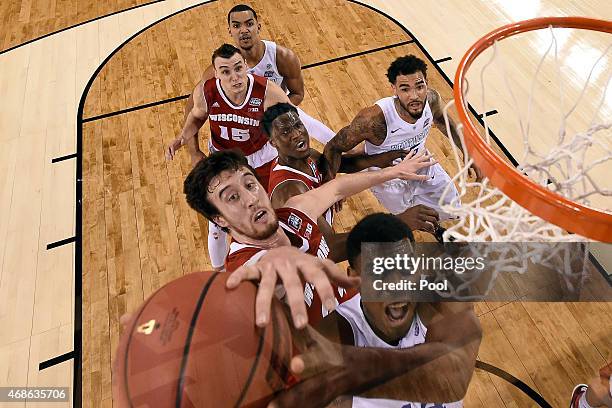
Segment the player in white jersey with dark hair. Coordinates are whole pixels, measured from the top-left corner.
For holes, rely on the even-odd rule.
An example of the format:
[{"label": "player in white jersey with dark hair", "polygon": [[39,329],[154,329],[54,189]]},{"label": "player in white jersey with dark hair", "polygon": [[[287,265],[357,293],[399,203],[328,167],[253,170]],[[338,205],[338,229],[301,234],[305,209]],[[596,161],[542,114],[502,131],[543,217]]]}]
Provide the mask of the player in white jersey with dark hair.
[{"label": "player in white jersey with dark hair", "polygon": [[[305,380],[279,396],[279,406],[290,406],[293,401],[301,407],[325,406],[329,401],[339,397],[331,406],[349,408],[459,408],[471,380],[482,335],[482,330],[471,303],[419,303],[393,300],[376,302],[364,301],[359,293],[344,302],[315,326],[319,333],[309,332],[304,339],[300,333],[293,335],[298,347],[306,347],[291,363],[291,369]],[[395,243],[414,239],[409,226],[391,214],[376,213],[367,216],[354,226],[346,240],[346,250],[349,262],[348,275],[356,278],[366,272],[362,270],[362,243],[371,241]],[[296,359],[303,359],[301,365]]]},{"label": "player in white jersey with dark hair", "polygon": [[[331,163],[333,169],[337,169],[341,154],[364,142],[366,154],[377,154],[392,150],[423,150],[432,125],[436,124],[439,130],[449,137],[444,121],[442,101],[437,91],[427,86],[426,63],[412,54],[395,59],[390,66],[387,73],[394,95],[380,100],[374,105],[360,111],[351,124],[341,130],[325,147],[325,155]],[[407,183],[394,180],[370,189],[382,205],[393,214],[399,215],[406,212],[418,221],[424,221],[431,225],[431,209],[435,210],[442,220],[449,217],[441,209],[439,202],[441,196],[451,179],[439,164],[426,170],[431,177],[428,181],[416,183]],[[459,204],[456,187],[452,186],[446,197],[446,204],[453,200]],[[461,143],[451,119],[452,138],[455,144],[461,149]],[[412,228],[414,223],[401,216]],[[419,229],[432,230],[431,226],[425,229],[422,222]],[[474,168],[478,177],[480,170]]]}]

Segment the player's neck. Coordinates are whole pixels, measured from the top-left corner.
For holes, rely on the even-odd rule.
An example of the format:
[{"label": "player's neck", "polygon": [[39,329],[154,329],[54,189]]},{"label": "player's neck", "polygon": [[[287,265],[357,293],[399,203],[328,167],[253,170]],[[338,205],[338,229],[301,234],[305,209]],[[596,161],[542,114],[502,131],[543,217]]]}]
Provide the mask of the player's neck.
[{"label": "player's neck", "polygon": [[264,56],[266,48],[265,43],[261,40],[260,40],[248,50],[241,49],[242,56],[243,55],[247,61],[248,66],[252,68],[258,64]]},{"label": "player's neck", "polygon": [[276,231],[269,237],[265,239],[254,239],[245,235],[239,233],[233,230],[231,234],[234,240],[242,244],[254,246],[265,249],[269,249],[282,246],[291,246],[291,243],[288,237],[284,232],[280,225],[279,225]]},{"label": "player's neck", "polygon": [[224,87],[223,90],[225,94],[225,95],[230,101],[233,104],[238,106],[243,104],[242,103],[244,102],[248,92],[250,86],[249,81],[250,83],[250,79],[251,78],[247,79],[247,85],[243,91],[236,93],[232,92],[228,92]]},{"label": "player's neck", "polygon": [[278,162],[280,165],[289,167],[299,171],[308,175],[315,176],[312,172],[312,170],[308,163],[308,158],[293,158],[286,156],[285,157],[278,155]]}]

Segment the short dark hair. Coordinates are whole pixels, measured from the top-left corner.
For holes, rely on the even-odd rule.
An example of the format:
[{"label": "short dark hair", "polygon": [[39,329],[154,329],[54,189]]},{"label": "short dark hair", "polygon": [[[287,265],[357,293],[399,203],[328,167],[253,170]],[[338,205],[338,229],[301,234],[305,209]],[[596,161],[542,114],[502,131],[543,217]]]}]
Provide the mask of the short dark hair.
[{"label": "short dark hair", "polygon": [[421,71],[426,79],[427,77],[427,66],[423,60],[411,54],[406,56],[400,57],[393,61],[389,67],[387,73],[387,77],[391,84],[395,83],[397,76],[402,75],[408,75],[416,73],[417,71]]},{"label": "short dark hair", "polygon": [[[208,199],[208,188],[211,180],[222,172],[228,170],[232,170],[236,171],[242,167],[249,169],[257,177],[255,170],[249,165],[246,158],[241,152],[233,150],[223,150],[225,151],[215,152],[200,161],[191,171],[184,182],[184,192],[188,205],[208,219],[212,221],[214,217],[220,215],[220,213],[216,206]],[[222,229],[227,232],[227,229],[223,228]]]},{"label": "short dark hair", "polygon": [[296,107],[289,103],[284,102],[280,102],[267,108],[264,113],[263,117],[261,121],[261,125],[265,133],[271,138],[272,122],[278,117],[286,113],[290,112],[294,112],[297,114],[298,112]]},{"label": "short dark hair", "polygon": [[225,43],[215,50],[212,55],[211,61],[213,66],[214,66],[214,62],[217,57],[224,58],[229,58],[236,54],[236,53],[241,54],[241,52],[238,48],[233,45]]},{"label": "short dark hair", "polygon": [[250,11],[252,12],[255,20],[257,21],[258,19],[257,14],[253,8],[247,5],[243,4],[240,4],[233,7],[232,8],[228,13],[227,17],[228,25],[230,24],[230,15],[235,12]]},{"label": "short dark hair", "polygon": [[414,237],[410,228],[399,218],[387,213],[374,213],[365,217],[354,226],[347,237],[346,244],[348,262],[351,267],[355,268],[357,259],[361,253],[361,244],[364,242],[397,242],[407,238],[414,243]]}]

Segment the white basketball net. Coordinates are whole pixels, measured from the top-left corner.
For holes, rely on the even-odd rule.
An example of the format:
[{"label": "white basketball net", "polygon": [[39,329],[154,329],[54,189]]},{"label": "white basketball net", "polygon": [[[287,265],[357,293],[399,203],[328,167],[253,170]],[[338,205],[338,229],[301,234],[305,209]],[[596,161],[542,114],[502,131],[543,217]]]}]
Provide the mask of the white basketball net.
[{"label": "white basketball net", "polygon": [[[518,119],[520,134],[511,137],[521,137],[524,149],[518,170],[539,184],[575,202],[590,206],[590,199],[596,195],[607,197],[612,196],[612,190],[603,187],[590,177],[590,172],[597,166],[610,166],[612,157],[611,138],[612,119],[609,115],[601,120],[599,114],[605,103],[611,77],[608,73],[604,88],[600,93],[599,103],[586,129],[569,135],[566,129],[567,119],[582,101],[595,69],[610,53],[612,43],[604,50],[590,70],[582,91],[571,108],[565,109],[563,82],[557,51],[558,46],[555,31],[551,26],[550,31],[551,37],[549,46],[539,62],[531,83],[526,115],[521,115],[521,108],[508,81],[508,75],[504,75],[506,90],[510,96]],[[550,246],[536,244],[544,242],[565,242],[588,241],[584,237],[569,233],[563,229],[546,221],[523,208],[490,183],[487,177],[480,182],[469,176],[469,169],[473,162],[464,146],[465,158],[458,149],[451,141],[454,158],[458,171],[453,180],[459,192],[460,205],[456,202],[445,203],[451,186],[447,187],[440,201],[441,208],[459,220],[444,233],[444,241],[454,240],[462,242],[509,242],[508,252],[500,255],[500,262],[506,264],[495,270],[519,273],[526,271],[530,263],[557,269],[570,289],[582,281],[581,274],[566,261],[577,254],[562,253],[567,246],[561,246],[559,251],[550,254]],[[558,87],[558,108],[552,105],[550,109],[558,109],[559,126],[555,144],[546,152],[537,151],[533,146],[530,133],[535,86],[543,64],[552,52],[557,69]],[[505,73],[504,62],[498,56],[498,42],[492,46],[492,54],[480,71],[481,109],[486,112],[487,103],[484,82],[485,71],[494,63]],[[490,145],[492,140],[486,115],[483,115],[484,131],[482,136]],[[450,135],[448,111],[455,101],[451,101],[444,109],[447,130]],[[457,123],[457,129],[463,142],[463,124]],[[451,295],[460,298],[458,286]],[[467,80],[464,98],[467,102]],[[469,279],[463,283],[467,285],[473,283]],[[598,156],[593,160],[594,150]],[[489,285],[494,283],[494,275]],[[585,245],[585,258],[588,253]]]},{"label": "white basketball net", "polygon": [[[589,174],[594,167],[605,165],[609,166],[612,158],[611,139],[612,118],[608,117],[598,122],[599,113],[605,102],[611,76],[609,74],[597,108],[586,130],[569,136],[566,131],[566,120],[581,102],[596,67],[611,51],[612,43],[604,50],[591,69],[581,94],[569,110],[563,111],[564,92],[557,52],[557,41],[553,28],[550,28],[551,41],[546,53],[542,56],[532,80],[526,117],[521,117],[521,110],[512,88],[508,83],[508,76],[504,75],[506,88],[512,100],[518,117],[525,154],[517,161],[522,164],[518,169],[536,182],[575,202],[590,205],[589,199],[594,195],[612,197],[612,191],[598,184]],[[445,241],[452,237],[457,241],[476,242],[540,242],[544,241],[563,242],[583,241],[587,238],[572,234],[532,214],[489,183],[488,178],[479,183],[468,177],[468,170],[474,162],[467,155],[462,159],[456,146],[451,143],[455,162],[459,170],[453,179],[458,188],[461,205],[455,206],[453,202],[444,205],[447,189],[440,200],[443,210],[457,217],[459,221],[445,232]],[[542,153],[532,147],[530,136],[531,115],[534,95],[533,91],[543,64],[552,49],[559,79],[559,98],[560,124],[556,143],[548,152]],[[485,112],[487,104],[483,77],[486,69],[493,63],[499,60],[497,42],[493,46],[493,57],[484,65],[480,73],[481,83],[481,106]],[[491,145],[490,127],[484,115],[484,139]],[[450,135],[448,110],[455,102],[451,101],[444,110],[447,129]],[[598,159],[586,161],[585,157],[592,157],[594,151],[598,152]],[[462,124],[458,124],[457,129],[463,141]],[[506,71],[501,62],[501,70]]]}]

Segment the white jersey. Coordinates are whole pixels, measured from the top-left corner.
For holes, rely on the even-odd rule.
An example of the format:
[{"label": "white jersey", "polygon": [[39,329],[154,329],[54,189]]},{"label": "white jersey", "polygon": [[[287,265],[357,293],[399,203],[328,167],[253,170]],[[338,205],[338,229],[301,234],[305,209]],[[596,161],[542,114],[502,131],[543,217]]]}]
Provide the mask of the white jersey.
[{"label": "white jersey", "polygon": [[382,153],[393,150],[411,150],[415,149],[418,151],[422,150],[432,125],[433,117],[428,101],[426,101],[421,117],[413,124],[407,122],[400,117],[395,107],[395,96],[381,99],[375,103],[381,108],[385,118],[387,130],[385,139],[381,145],[375,145],[367,141],[365,143],[365,150],[366,154],[371,155]]},{"label": "white jersey", "polygon": [[[427,329],[420,319],[416,311],[411,326],[404,338],[401,339],[398,344],[394,346],[387,343],[378,337],[374,332],[368,323],[361,307],[361,294],[357,294],[347,301],[339,305],[336,310],[339,314],[347,320],[352,328],[355,346],[360,347],[392,348],[399,349],[409,348],[425,342]],[[353,397],[352,408],[459,408],[463,407],[462,401],[441,404],[400,401],[396,400],[378,399],[371,398]]]},{"label": "white jersey", "polygon": [[283,83],[284,78],[279,72],[276,60],[276,55],[277,43],[270,41],[262,40],[265,45],[265,51],[262,58],[255,66],[248,69],[249,73],[258,75],[266,78],[274,82],[287,92],[287,87]]}]

